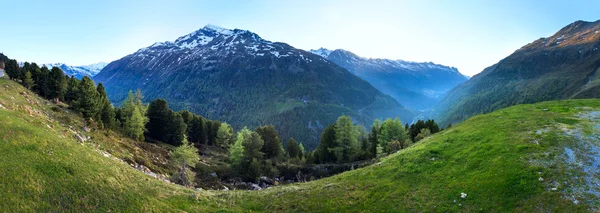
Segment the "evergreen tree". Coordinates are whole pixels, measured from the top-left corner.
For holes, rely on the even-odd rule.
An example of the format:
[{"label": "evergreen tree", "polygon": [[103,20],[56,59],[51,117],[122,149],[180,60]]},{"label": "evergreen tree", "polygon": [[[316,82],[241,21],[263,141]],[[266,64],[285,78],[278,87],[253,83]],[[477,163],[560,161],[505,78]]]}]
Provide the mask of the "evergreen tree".
[{"label": "evergreen tree", "polygon": [[182,117],[185,123],[189,127],[192,120],[196,115],[195,115],[191,112],[187,110],[183,110],[178,113],[182,116]]},{"label": "evergreen tree", "polygon": [[6,73],[10,79],[14,80],[19,79],[19,75],[20,69],[18,63],[16,60],[8,60],[5,65],[5,69]]},{"label": "evergreen tree", "polygon": [[53,67],[49,73],[48,90],[47,98],[54,99],[56,103],[57,102],[61,99],[63,99],[63,97],[67,88],[67,83],[63,72],[60,68],[56,67]]},{"label": "evergreen tree", "polygon": [[78,80],[73,76],[71,76],[68,81],[67,85],[67,89],[64,96],[65,102],[69,103],[70,104],[76,101],[79,92],[78,88],[79,80]]},{"label": "evergreen tree", "polygon": [[299,146],[297,142],[292,138],[290,138],[286,145],[286,151],[289,157],[292,158],[298,158],[300,155],[301,157],[301,151]]},{"label": "evergreen tree", "polygon": [[[101,110],[97,117],[100,122],[105,129],[114,128],[115,123],[116,121],[115,116],[115,110],[114,108],[108,99],[107,94],[104,87],[102,83],[98,83],[97,90],[101,100]],[[69,79],[69,85],[72,84],[71,79]]]},{"label": "evergreen tree", "polygon": [[44,66],[40,69],[39,80],[37,81],[35,81],[35,85],[37,86],[38,94],[43,97],[47,98],[49,93],[49,76],[50,70],[45,66]]},{"label": "evergreen tree", "polygon": [[215,145],[216,143],[217,135],[219,127],[220,129],[221,123],[222,122],[215,120],[210,123],[212,124],[208,130],[208,138],[207,143],[210,145]]},{"label": "evergreen tree", "polygon": [[218,146],[227,149],[235,142],[234,139],[234,131],[232,127],[228,124],[224,122],[225,123],[221,123],[221,125],[217,133],[216,144],[214,144]]},{"label": "evergreen tree", "polygon": [[335,162],[336,160],[335,156],[332,151],[333,148],[338,146],[336,141],[335,128],[335,124],[332,124],[325,128],[321,135],[320,142],[316,152],[318,156],[319,162],[324,163],[326,163]]},{"label": "evergreen tree", "polygon": [[167,101],[163,99],[156,99],[149,104],[147,111],[148,123],[146,124],[146,128],[148,132],[148,136],[153,139],[159,140],[163,142],[167,143],[170,126],[171,113],[168,107]]},{"label": "evergreen tree", "polygon": [[277,131],[273,125],[268,125],[270,126],[263,126],[256,128],[256,132],[260,135],[264,142],[264,145],[261,151],[265,153],[265,158],[270,159],[274,159],[280,157],[283,153],[283,146]]},{"label": "evergreen tree", "polygon": [[257,181],[258,181],[262,173],[261,169],[261,165],[258,159],[253,157],[249,164],[247,171],[247,173],[248,179],[249,179],[256,182]]},{"label": "evergreen tree", "polygon": [[244,156],[245,156],[247,162],[249,162],[254,158],[258,159],[259,160],[263,160],[264,156],[264,154],[261,150],[264,144],[264,142],[258,133],[249,130],[247,131],[251,133],[248,135],[244,136],[244,143],[243,143],[245,150]]},{"label": "evergreen tree", "polygon": [[194,143],[199,144],[206,144],[207,136],[206,123],[205,119],[199,116],[194,115],[189,123],[188,128],[188,136],[190,140]]},{"label": "evergreen tree", "polygon": [[33,80],[31,76],[31,72],[29,71],[27,71],[24,76],[23,80],[23,84],[27,89],[31,89],[33,85]]},{"label": "evergreen tree", "polygon": [[170,110],[169,113],[170,113],[167,125],[167,132],[165,140],[166,143],[177,146],[182,144],[184,140],[187,127],[181,115],[181,114],[175,112]]},{"label": "evergreen tree", "polygon": [[74,105],[75,110],[81,113],[86,121],[88,120],[98,113],[101,108],[101,99],[99,94],[97,91],[93,81],[88,77],[86,75],[78,86],[78,92],[79,90],[77,101]]},{"label": "evergreen tree", "polygon": [[372,127],[371,132],[368,137],[368,141],[370,145],[370,149],[371,157],[376,157],[377,155],[377,147],[380,143],[379,140],[381,128],[381,123],[379,120],[375,120],[375,121]]}]

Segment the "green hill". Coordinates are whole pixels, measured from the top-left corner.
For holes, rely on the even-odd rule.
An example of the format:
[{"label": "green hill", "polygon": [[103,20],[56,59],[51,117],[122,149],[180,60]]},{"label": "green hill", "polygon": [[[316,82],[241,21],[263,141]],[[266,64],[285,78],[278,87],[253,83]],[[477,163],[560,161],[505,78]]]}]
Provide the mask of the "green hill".
[{"label": "green hill", "polygon": [[[268,212],[506,212],[573,212],[598,211],[599,197],[599,164],[600,100],[575,100],[547,102],[530,105],[520,105],[478,116],[423,140],[413,146],[387,157],[377,164],[316,181],[275,187],[259,191],[217,191],[205,190],[197,192],[154,179],[118,160],[103,156],[105,151],[124,159],[145,159],[149,161],[154,157],[148,157],[143,145],[111,135],[107,136],[97,130],[86,134],[92,138],[82,144],[75,138],[57,106],[36,97],[14,82],[0,78],[0,175],[0,209],[10,212],[102,211],[123,212],[173,212],[177,211],[200,212],[230,211],[237,212],[263,211]],[[149,164],[166,173],[170,170],[157,161]],[[68,115],[73,125],[77,125],[77,116]]]}]

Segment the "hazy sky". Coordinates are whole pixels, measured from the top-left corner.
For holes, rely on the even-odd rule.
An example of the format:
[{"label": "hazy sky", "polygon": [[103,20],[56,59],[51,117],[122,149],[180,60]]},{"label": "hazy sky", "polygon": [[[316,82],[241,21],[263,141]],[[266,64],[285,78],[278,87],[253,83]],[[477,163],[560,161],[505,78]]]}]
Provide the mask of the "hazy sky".
[{"label": "hazy sky", "polygon": [[265,0],[261,1],[239,0],[190,1],[114,0],[95,1],[89,0],[58,1],[0,0],[1,12],[0,52],[18,60],[42,63],[61,62],[73,65],[91,64],[101,61],[110,62],[159,41],[173,40],[209,24],[251,30],[267,40],[285,42],[298,48],[305,49],[324,47],[332,49],[341,48],[351,51],[361,56],[432,62],[456,67],[464,74],[473,75],[503,58],[522,46],[538,38],[550,36],[564,26],[577,20],[594,21],[600,18],[600,1],[508,0],[442,0],[438,1],[422,0],[407,1],[397,0],[382,1],[372,0],[353,1],[349,0]]}]

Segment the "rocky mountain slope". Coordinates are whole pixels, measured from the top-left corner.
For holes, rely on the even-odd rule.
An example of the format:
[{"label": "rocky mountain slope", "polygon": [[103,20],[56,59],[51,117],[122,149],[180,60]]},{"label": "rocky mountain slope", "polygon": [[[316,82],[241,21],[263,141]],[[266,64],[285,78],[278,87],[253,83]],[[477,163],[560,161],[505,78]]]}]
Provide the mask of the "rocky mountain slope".
[{"label": "rocky mountain slope", "polygon": [[376,88],[384,93],[393,96],[401,105],[411,108],[420,110],[429,109],[442,99],[447,92],[456,86],[468,80],[455,68],[432,63],[430,62],[424,63],[396,60],[361,57],[349,51],[340,49],[334,50],[330,50],[323,48],[309,51],[321,56],[347,69],[354,74],[369,82]]},{"label": "rocky mountain slope", "polygon": [[209,25],[173,41],[159,42],[109,64],[93,79],[104,84],[113,103],[118,103],[123,100],[129,90],[141,89],[146,101],[161,98],[168,100],[171,107],[178,110],[187,109],[212,119],[222,120],[232,124],[236,127],[248,126],[253,127],[265,124],[275,124],[283,138],[293,137],[302,142],[309,148],[315,148],[319,139],[321,130],[341,115],[351,115],[358,123],[371,124],[375,118],[392,117],[397,116],[406,121],[413,117],[413,113],[406,109],[392,98],[382,93],[368,83],[339,66],[314,54],[293,47],[284,43],[268,41],[249,31],[237,29],[231,30]]},{"label": "rocky mountain slope", "polygon": [[[133,168],[118,159],[134,158],[154,152],[142,149],[118,151],[118,147],[131,145],[136,143],[117,134],[105,135],[104,130],[81,134],[82,118],[30,93],[17,83],[0,78],[0,173],[0,208],[10,212],[80,212],[84,211],[119,212],[316,212],[565,212],[598,212],[600,197],[596,185],[599,181],[598,168],[600,105],[599,99],[544,102],[532,105],[521,105],[478,116],[427,138],[412,146],[382,159],[380,163],[316,181],[274,187],[258,191],[236,191],[193,190],[160,181]],[[74,134],[92,137],[82,142]],[[166,156],[149,156],[146,160],[163,159]]]},{"label": "rocky mountain slope", "polygon": [[454,89],[449,94],[437,107],[438,117],[442,119],[442,123],[458,122],[474,115],[521,103],[532,103],[549,100],[577,98],[600,98],[600,76],[597,72],[600,68],[600,21],[593,22],[577,21],[567,26],[548,38],[541,38],[517,50],[512,54],[474,76],[470,80]]}]

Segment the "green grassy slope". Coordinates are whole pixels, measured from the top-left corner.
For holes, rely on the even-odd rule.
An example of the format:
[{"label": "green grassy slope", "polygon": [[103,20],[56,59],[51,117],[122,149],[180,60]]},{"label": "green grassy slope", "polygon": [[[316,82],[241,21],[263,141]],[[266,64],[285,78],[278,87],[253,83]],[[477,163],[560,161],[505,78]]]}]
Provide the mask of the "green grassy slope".
[{"label": "green grassy slope", "polygon": [[[81,144],[66,127],[61,125],[58,121],[51,118],[50,109],[52,105],[28,93],[24,88],[9,80],[0,79],[0,141],[0,210],[10,212],[42,212],[87,211],[95,210],[105,212],[159,212],[180,210],[193,211],[214,210],[220,201],[208,198],[208,193],[196,193],[172,184],[164,183],[133,169],[123,162],[103,156],[98,150],[100,140],[94,138]],[[114,141],[114,147],[107,147],[107,150],[123,154],[125,150],[109,149],[117,147],[118,141]]]},{"label": "green grassy slope", "polygon": [[[599,191],[594,184],[599,182],[598,159],[600,124],[600,100],[577,100],[546,102],[532,105],[520,105],[472,118],[450,129],[425,139],[417,144],[385,158],[381,163],[312,182],[275,187],[260,191],[205,191],[198,193],[153,179],[119,161],[102,156],[91,143],[81,144],[72,137],[62,134],[63,127],[56,121],[49,121],[43,117],[31,116],[22,108],[14,105],[27,105],[6,86],[23,89],[11,81],[0,80],[0,120],[0,198],[0,209],[11,211],[84,211],[92,210],[107,211],[178,211],[201,212],[229,211],[300,212],[502,212],[510,211],[529,212],[575,212],[598,211]],[[466,198],[460,198],[461,193],[467,193]]]}]

